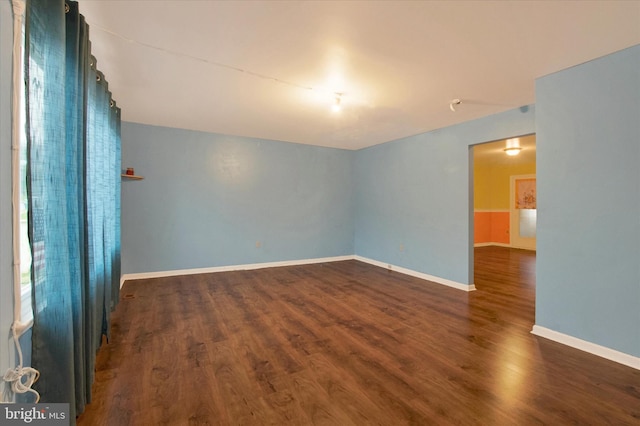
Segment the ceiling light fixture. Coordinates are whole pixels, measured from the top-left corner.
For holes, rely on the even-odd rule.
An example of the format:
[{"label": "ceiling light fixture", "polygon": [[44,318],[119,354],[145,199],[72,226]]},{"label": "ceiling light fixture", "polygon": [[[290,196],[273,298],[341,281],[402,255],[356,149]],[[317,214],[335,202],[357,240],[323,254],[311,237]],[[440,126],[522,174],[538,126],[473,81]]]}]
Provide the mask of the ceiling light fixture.
[{"label": "ceiling light fixture", "polygon": [[504,151],[507,155],[512,156],[518,155],[519,153],[522,149],[518,138],[513,138],[515,139],[508,139],[506,142],[506,147]]},{"label": "ceiling light fixture", "polygon": [[332,106],[332,110],[333,112],[337,112],[341,111],[342,107],[341,103],[341,99],[342,93],[336,93],[335,100],[334,104]]}]

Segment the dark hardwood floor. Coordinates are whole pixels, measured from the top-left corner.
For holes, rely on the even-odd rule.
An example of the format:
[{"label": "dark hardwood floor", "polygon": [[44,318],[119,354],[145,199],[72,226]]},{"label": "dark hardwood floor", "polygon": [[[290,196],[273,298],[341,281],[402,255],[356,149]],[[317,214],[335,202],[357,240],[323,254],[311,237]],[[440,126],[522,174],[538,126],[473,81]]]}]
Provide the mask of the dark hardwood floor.
[{"label": "dark hardwood floor", "polygon": [[368,425],[448,425],[527,425],[531,424],[640,425],[640,371],[531,335],[534,322],[535,256],[533,252],[495,247],[476,248],[476,292],[467,293],[355,261],[131,281],[122,288],[122,299],[113,317],[112,341],[99,351],[93,401],[79,418],[78,425],[171,425],[204,424],[227,425]]}]

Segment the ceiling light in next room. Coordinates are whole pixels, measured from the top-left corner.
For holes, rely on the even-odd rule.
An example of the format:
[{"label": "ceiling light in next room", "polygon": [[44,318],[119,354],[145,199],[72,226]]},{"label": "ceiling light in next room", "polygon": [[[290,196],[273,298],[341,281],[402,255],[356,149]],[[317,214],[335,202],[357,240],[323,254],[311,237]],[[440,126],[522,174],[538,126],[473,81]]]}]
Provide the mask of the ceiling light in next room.
[{"label": "ceiling light in next room", "polygon": [[507,155],[512,156],[518,155],[519,153],[522,149],[520,145],[520,142],[518,138],[514,138],[512,139],[508,139],[506,142],[506,147],[504,150]]}]

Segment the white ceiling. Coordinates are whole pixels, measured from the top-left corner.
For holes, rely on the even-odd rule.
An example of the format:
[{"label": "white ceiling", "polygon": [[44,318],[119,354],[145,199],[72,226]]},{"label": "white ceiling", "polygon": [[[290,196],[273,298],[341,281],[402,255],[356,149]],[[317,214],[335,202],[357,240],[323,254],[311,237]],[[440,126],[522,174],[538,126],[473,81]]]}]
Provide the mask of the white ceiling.
[{"label": "white ceiling", "polygon": [[[640,1],[432,1],[426,2],[304,1],[105,1],[81,0],[80,9],[90,26],[93,51],[117,101],[122,108],[125,121],[350,149],[358,149],[534,103],[534,79],[640,43]],[[341,113],[330,111],[336,92],[343,93]],[[454,97],[463,100],[453,113],[449,104]]]}]

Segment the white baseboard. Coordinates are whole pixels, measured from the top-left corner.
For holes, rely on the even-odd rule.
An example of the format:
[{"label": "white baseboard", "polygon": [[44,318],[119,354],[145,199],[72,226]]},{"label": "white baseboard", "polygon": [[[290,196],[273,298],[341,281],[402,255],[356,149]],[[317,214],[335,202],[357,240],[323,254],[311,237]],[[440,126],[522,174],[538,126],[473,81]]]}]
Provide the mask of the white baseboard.
[{"label": "white baseboard", "polygon": [[474,247],[480,247],[493,246],[508,247],[508,248],[512,247],[511,245],[506,243],[490,242],[485,242],[483,243],[474,243]]},{"label": "white baseboard", "polygon": [[468,292],[476,289],[473,284],[467,285],[443,278],[438,277],[397,266],[356,255],[354,259],[380,267],[415,277],[440,284]]},{"label": "white baseboard", "polygon": [[512,245],[509,247],[516,249],[532,251],[536,251],[536,248],[518,246],[516,245]]},{"label": "white baseboard", "polygon": [[275,267],[290,266],[340,261],[351,260],[356,260],[360,261],[408,275],[429,281],[466,291],[471,291],[475,290],[474,284],[468,285],[464,284],[397,266],[388,264],[363,257],[354,255],[298,260],[236,265],[203,268],[175,270],[126,274],[122,275],[120,282],[120,288],[128,280],[144,279],[196,274],[249,270]]},{"label": "white baseboard", "polygon": [[566,345],[601,357],[636,369],[640,370],[640,358],[606,347],[593,343],[540,326],[534,325],[531,333],[538,336],[561,343]]},{"label": "white baseboard", "polygon": [[286,266],[292,266],[339,261],[350,260],[354,259],[354,255],[348,255],[344,256],[308,259],[285,261],[270,262],[251,264],[245,264],[213,267],[162,271],[139,273],[124,274],[121,278],[121,286],[127,280],[131,280],[155,278],[186,275],[212,273],[259,269]]},{"label": "white baseboard", "polygon": [[524,247],[508,244],[504,243],[492,242],[487,242],[485,243],[474,243],[474,248],[477,247],[481,247],[494,246],[510,248],[519,249],[525,250],[536,251],[536,248]]}]

